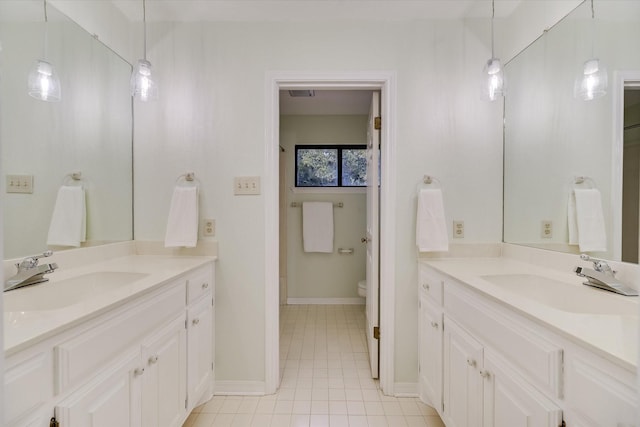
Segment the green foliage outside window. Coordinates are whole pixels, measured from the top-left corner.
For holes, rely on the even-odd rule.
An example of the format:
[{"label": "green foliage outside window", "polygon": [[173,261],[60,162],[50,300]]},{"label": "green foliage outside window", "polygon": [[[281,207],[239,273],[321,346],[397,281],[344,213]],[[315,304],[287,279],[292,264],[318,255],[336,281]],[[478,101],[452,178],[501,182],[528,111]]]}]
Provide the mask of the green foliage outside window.
[{"label": "green foliage outside window", "polygon": [[337,187],[366,186],[366,171],[367,167],[366,154],[366,149],[365,145],[349,146],[332,145],[314,146],[301,145],[296,147],[296,187]]}]

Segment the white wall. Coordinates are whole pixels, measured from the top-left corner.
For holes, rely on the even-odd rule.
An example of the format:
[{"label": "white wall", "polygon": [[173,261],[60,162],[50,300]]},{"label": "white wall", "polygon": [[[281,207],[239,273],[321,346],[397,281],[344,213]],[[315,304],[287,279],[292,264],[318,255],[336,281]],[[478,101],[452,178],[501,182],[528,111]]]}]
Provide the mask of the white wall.
[{"label": "white wall", "polygon": [[[347,71],[390,70],[397,71],[397,129],[396,248],[396,382],[415,382],[417,377],[417,343],[416,252],[414,244],[415,189],[423,174],[435,175],[442,183],[448,219],[464,219],[466,242],[497,242],[501,240],[502,136],[501,103],[484,104],[479,101],[479,73],[489,54],[489,27],[487,19],[473,21],[387,22],[293,23],[170,23],[149,25],[150,41],[149,58],[160,76],[161,102],[135,106],[135,220],[136,238],[162,240],[174,178],[188,170],[195,170],[202,184],[202,214],[216,218],[220,257],[217,273],[217,380],[264,381],[264,209],[263,196],[233,197],[232,176],[262,174],[264,162],[264,80],[266,71]],[[522,36],[518,24],[505,31],[505,37],[516,38],[523,48],[530,41],[528,35]],[[95,19],[88,25],[91,33],[98,29]],[[539,23],[537,34],[547,25]]]},{"label": "white wall", "polygon": [[[302,215],[301,208],[287,208],[288,298],[357,298],[357,282],[365,278],[366,248],[359,240],[366,234],[366,195],[363,189],[341,189],[334,191],[324,188],[320,194],[315,190],[295,189],[295,144],[366,144],[367,126],[367,116],[346,115],[336,116],[288,115],[280,117],[280,143],[285,148],[287,157],[287,207],[291,202],[316,201],[344,202],[344,208],[334,208],[334,252],[330,254],[304,253],[302,245]],[[353,255],[340,255],[337,248],[354,248]]]},{"label": "white wall", "polygon": [[416,186],[424,174],[435,175],[442,183],[449,222],[454,218],[465,221],[466,242],[497,242],[501,240],[501,178],[502,174],[501,103],[487,104],[480,102],[478,78],[488,53],[486,47],[459,20],[405,23],[227,23],[151,24],[149,57],[158,72],[162,101],[156,104],[136,105],[135,148],[136,239],[162,239],[174,178],[186,170],[194,170],[202,183],[202,214],[216,218],[220,253],[217,281],[217,326],[217,356],[217,380],[264,381],[264,201],[261,197],[233,196],[233,176],[263,174],[265,146],[264,99],[265,72],[274,70],[330,72],[341,71],[392,70],[397,72],[397,175],[396,276],[396,382],[416,382],[417,373],[417,300],[416,296],[415,203]]}]

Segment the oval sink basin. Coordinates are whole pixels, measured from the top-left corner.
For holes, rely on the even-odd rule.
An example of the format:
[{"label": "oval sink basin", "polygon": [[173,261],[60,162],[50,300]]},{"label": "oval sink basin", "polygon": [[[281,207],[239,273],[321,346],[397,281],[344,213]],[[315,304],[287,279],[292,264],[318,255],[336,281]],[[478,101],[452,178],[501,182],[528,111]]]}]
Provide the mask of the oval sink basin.
[{"label": "oval sink basin", "polygon": [[63,280],[48,282],[14,290],[4,293],[4,312],[29,311],[44,311],[61,309],[91,298],[120,288],[133,283],[149,275],[145,273],[119,272],[94,272]]},{"label": "oval sink basin", "polygon": [[505,274],[503,275],[486,275],[481,278],[506,290],[525,297],[558,310],[574,313],[585,314],[628,315],[638,315],[638,297],[627,297],[618,295],[605,291],[581,285],[573,285],[541,276],[526,274]]}]

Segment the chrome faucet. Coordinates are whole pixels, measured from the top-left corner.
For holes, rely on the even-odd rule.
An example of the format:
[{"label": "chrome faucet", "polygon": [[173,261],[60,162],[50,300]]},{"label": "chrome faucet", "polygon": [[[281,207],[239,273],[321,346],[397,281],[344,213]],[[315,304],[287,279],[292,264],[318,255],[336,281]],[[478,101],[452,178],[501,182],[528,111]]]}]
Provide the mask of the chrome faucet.
[{"label": "chrome faucet", "polygon": [[626,296],[638,296],[638,291],[629,287],[621,282],[615,277],[615,273],[605,260],[590,257],[589,255],[581,254],[580,258],[585,261],[590,261],[594,264],[594,269],[579,267],[574,267],[574,271],[579,277],[584,277],[588,280],[582,283],[585,285],[590,286],[617,293]]},{"label": "chrome faucet", "polygon": [[6,280],[4,287],[4,291],[10,291],[18,288],[48,281],[48,278],[44,278],[44,274],[52,273],[59,266],[55,263],[52,263],[39,265],[39,258],[52,256],[53,252],[49,250],[40,255],[30,256],[25,258],[20,262],[15,264],[17,268],[17,273],[13,276]]}]

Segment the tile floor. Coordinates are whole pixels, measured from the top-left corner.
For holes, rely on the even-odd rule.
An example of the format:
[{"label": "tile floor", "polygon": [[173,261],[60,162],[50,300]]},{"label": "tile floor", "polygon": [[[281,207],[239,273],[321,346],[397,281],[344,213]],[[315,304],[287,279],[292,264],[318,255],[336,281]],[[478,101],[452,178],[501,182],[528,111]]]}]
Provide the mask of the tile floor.
[{"label": "tile floor", "polygon": [[261,396],[216,396],[209,402],[195,409],[182,427],[445,427],[435,410],[414,398],[397,398],[384,396],[379,389],[379,381],[371,379],[365,333],[364,306],[334,305],[290,305],[281,307],[280,318],[280,349],[281,387],[275,395]]}]

